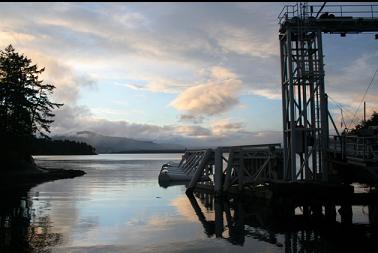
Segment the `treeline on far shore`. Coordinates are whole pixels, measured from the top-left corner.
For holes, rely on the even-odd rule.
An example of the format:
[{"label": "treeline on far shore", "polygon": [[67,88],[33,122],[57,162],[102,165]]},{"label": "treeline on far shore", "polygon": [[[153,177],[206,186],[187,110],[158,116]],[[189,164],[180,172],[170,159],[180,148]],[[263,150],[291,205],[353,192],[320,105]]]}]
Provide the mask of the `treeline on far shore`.
[{"label": "treeline on far shore", "polygon": [[153,150],[149,150],[145,149],[143,150],[131,150],[115,152],[110,152],[113,154],[148,154],[171,153],[185,153],[186,151],[186,149],[170,149],[164,150],[166,149]]},{"label": "treeline on far shore", "polygon": [[44,138],[33,138],[32,143],[32,155],[95,155],[96,151],[94,147],[86,143],[67,140],[55,140]]}]

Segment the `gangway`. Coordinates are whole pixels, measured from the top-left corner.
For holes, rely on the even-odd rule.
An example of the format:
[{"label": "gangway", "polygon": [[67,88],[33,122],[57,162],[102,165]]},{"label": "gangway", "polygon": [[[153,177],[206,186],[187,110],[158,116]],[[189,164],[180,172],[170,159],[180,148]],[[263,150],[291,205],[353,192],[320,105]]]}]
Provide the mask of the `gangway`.
[{"label": "gangway", "polygon": [[[182,181],[190,181],[193,177],[197,170],[203,171],[206,167],[211,166],[210,163],[211,149],[205,149],[203,150],[189,150],[185,152],[181,159],[180,163],[169,163],[163,164],[159,174],[159,182],[162,183]],[[203,175],[197,180],[208,181],[211,179],[206,175]]]}]

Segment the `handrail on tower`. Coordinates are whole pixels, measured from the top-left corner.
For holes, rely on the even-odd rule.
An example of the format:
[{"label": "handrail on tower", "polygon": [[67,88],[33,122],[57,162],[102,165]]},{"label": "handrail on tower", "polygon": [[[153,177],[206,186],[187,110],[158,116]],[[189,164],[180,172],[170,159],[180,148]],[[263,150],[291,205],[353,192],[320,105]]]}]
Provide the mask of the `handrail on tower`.
[{"label": "handrail on tower", "polygon": [[[350,18],[352,14],[353,15],[358,15],[358,17],[367,18],[378,18],[378,5],[374,4],[368,5],[326,5],[322,10],[322,5],[306,5],[306,8],[304,8],[305,13],[302,13],[309,17],[315,18],[315,14],[319,12],[318,16],[322,16],[322,14],[332,14],[337,17],[346,17]],[[278,16],[279,24],[281,24],[287,20],[294,17],[300,17],[301,11],[301,4],[300,3],[293,5],[285,5]]]}]

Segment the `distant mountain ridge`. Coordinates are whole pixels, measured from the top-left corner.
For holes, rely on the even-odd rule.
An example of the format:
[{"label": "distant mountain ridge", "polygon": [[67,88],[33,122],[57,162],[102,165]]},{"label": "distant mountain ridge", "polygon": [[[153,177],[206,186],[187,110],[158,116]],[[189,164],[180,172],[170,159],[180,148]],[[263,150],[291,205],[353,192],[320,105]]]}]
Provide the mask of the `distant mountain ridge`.
[{"label": "distant mountain ridge", "polygon": [[177,144],[159,144],[152,141],[145,141],[139,140],[123,137],[119,137],[107,136],[99,134],[89,131],[80,131],[73,134],[65,135],[60,135],[52,137],[52,139],[59,140],[68,140],[88,143],[96,148],[96,153],[109,153],[132,152],[144,151],[173,150],[183,150],[186,148]]}]

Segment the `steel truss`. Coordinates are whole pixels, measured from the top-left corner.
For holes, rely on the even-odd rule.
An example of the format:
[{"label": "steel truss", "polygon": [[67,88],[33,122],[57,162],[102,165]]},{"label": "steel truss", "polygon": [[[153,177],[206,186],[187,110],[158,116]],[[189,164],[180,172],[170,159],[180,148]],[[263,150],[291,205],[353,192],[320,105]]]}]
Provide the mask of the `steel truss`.
[{"label": "steel truss", "polygon": [[[325,91],[322,37],[322,33],[340,33],[343,37],[347,33],[369,32],[378,30],[378,9],[377,5],[357,6],[328,6],[328,9],[323,6],[308,6],[306,3],[284,7],[279,16],[280,26],[279,38],[280,42],[283,126],[284,180],[288,181],[307,180],[328,181],[328,164],[329,132],[327,95]],[[356,13],[358,17],[348,16]]]}]

